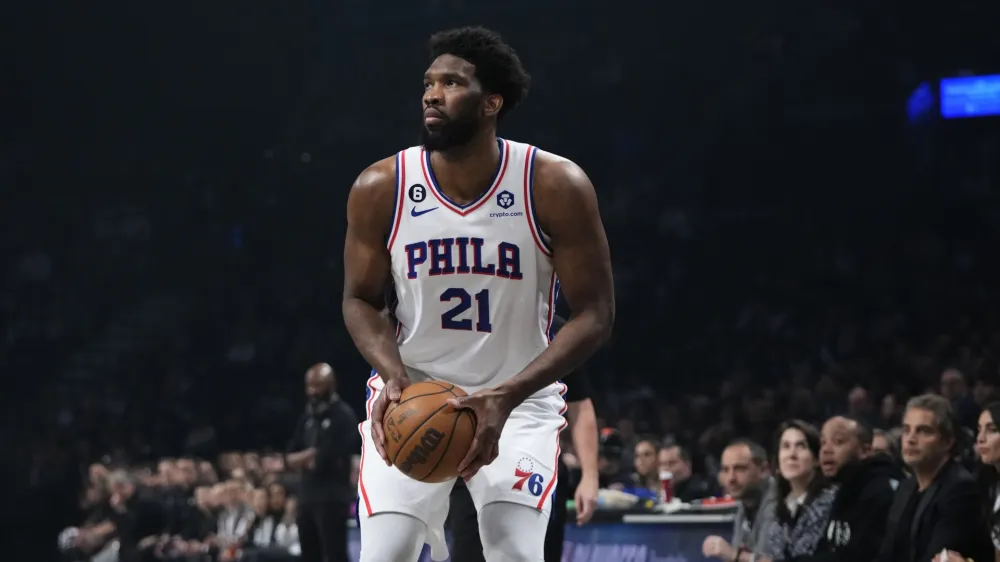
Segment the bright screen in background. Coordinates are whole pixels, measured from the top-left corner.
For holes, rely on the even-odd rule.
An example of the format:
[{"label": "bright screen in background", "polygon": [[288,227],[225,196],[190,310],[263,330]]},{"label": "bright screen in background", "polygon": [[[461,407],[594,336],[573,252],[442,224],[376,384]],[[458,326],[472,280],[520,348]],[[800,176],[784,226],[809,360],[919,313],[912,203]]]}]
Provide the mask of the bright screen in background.
[{"label": "bright screen in background", "polygon": [[947,78],[941,80],[939,92],[941,116],[946,119],[994,116],[1000,115],[1000,75],[990,75],[986,76],[978,76]]}]

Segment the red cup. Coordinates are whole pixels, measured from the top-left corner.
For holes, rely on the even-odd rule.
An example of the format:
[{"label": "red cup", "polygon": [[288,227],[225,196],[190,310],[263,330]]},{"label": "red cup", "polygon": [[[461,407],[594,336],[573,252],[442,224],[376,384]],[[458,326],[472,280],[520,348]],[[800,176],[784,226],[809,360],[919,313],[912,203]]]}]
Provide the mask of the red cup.
[{"label": "red cup", "polygon": [[673,474],[668,471],[660,471],[659,476],[661,484],[661,491],[660,495],[662,503],[670,503],[673,498]]}]

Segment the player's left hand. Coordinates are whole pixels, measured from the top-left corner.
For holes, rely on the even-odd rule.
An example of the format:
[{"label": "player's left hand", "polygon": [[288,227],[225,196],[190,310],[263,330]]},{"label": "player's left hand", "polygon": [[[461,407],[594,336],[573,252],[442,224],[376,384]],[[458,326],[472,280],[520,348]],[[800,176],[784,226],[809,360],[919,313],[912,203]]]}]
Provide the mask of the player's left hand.
[{"label": "player's left hand", "polygon": [[512,410],[507,395],[494,389],[480,391],[468,396],[449,399],[449,404],[457,409],[471,410],[476,417],[476,432],[468,453],[458,466],[460,476],[467,481],[477,473],[480,468],[493,462],[499,456],[499,440],[504,426]]}]

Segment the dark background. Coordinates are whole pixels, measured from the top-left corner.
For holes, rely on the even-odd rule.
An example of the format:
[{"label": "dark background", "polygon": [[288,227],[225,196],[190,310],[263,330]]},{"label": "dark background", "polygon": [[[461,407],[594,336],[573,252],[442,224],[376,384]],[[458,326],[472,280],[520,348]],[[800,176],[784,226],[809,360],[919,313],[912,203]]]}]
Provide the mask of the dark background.
[{"label": "dark background", "polygon": [[74,521],[80,465],[110,453],[148,460],[190,449],[193,429],[216,450],[282,446],[302,403],[302,373],[312,362],[329,361],[339,373],[341,394],[360,411],[368,369],[355,351],[339,317],[346,193],[363,167],[415,142],[425,39],[435,30],[471,22],[496,28],[517,48],[534,79],[534,90],[500,133],[576,160],[597,185],[615,264],[619,316],[613,339],[591,364],[601,418],[651,431],[674,431],[712,451],[705,430],[725,433],[748,419],[761,428],[795,408],[830,411],[854,384],[899,399],[934,385],[942,368],[958,364],[971,379],[993,383],[1000,344],[997,285],[998,127],[994,121],[911,125],[906,121],[905,99],[920,82],[963,71],[1000,71],[1000,35],[990,31],[1000,15],[997,2],[731,2],[584,4],[565,1],[282,2],[78,3],[43,0],[4,7],[6,81],[0,159],[0,248],[3,258],[0,404],[7,427],[0,441],[11,491],[4,503],[22,541],[48,546],[59,528]]}]

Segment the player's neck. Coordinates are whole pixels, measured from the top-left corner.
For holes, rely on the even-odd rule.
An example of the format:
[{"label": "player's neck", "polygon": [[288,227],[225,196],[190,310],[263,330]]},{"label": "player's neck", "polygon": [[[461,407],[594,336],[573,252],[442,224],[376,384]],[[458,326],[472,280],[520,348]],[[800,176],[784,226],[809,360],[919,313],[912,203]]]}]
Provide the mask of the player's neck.
[{"label": "player's neck", "polygon": [[432,151],[430,160],[438,187],[450,198],[461,205],[475,200],[485,191],[489,189],[494,178],[501,156],[495,132],[491,130],[484,130],[464,146],[444,151]]}]

